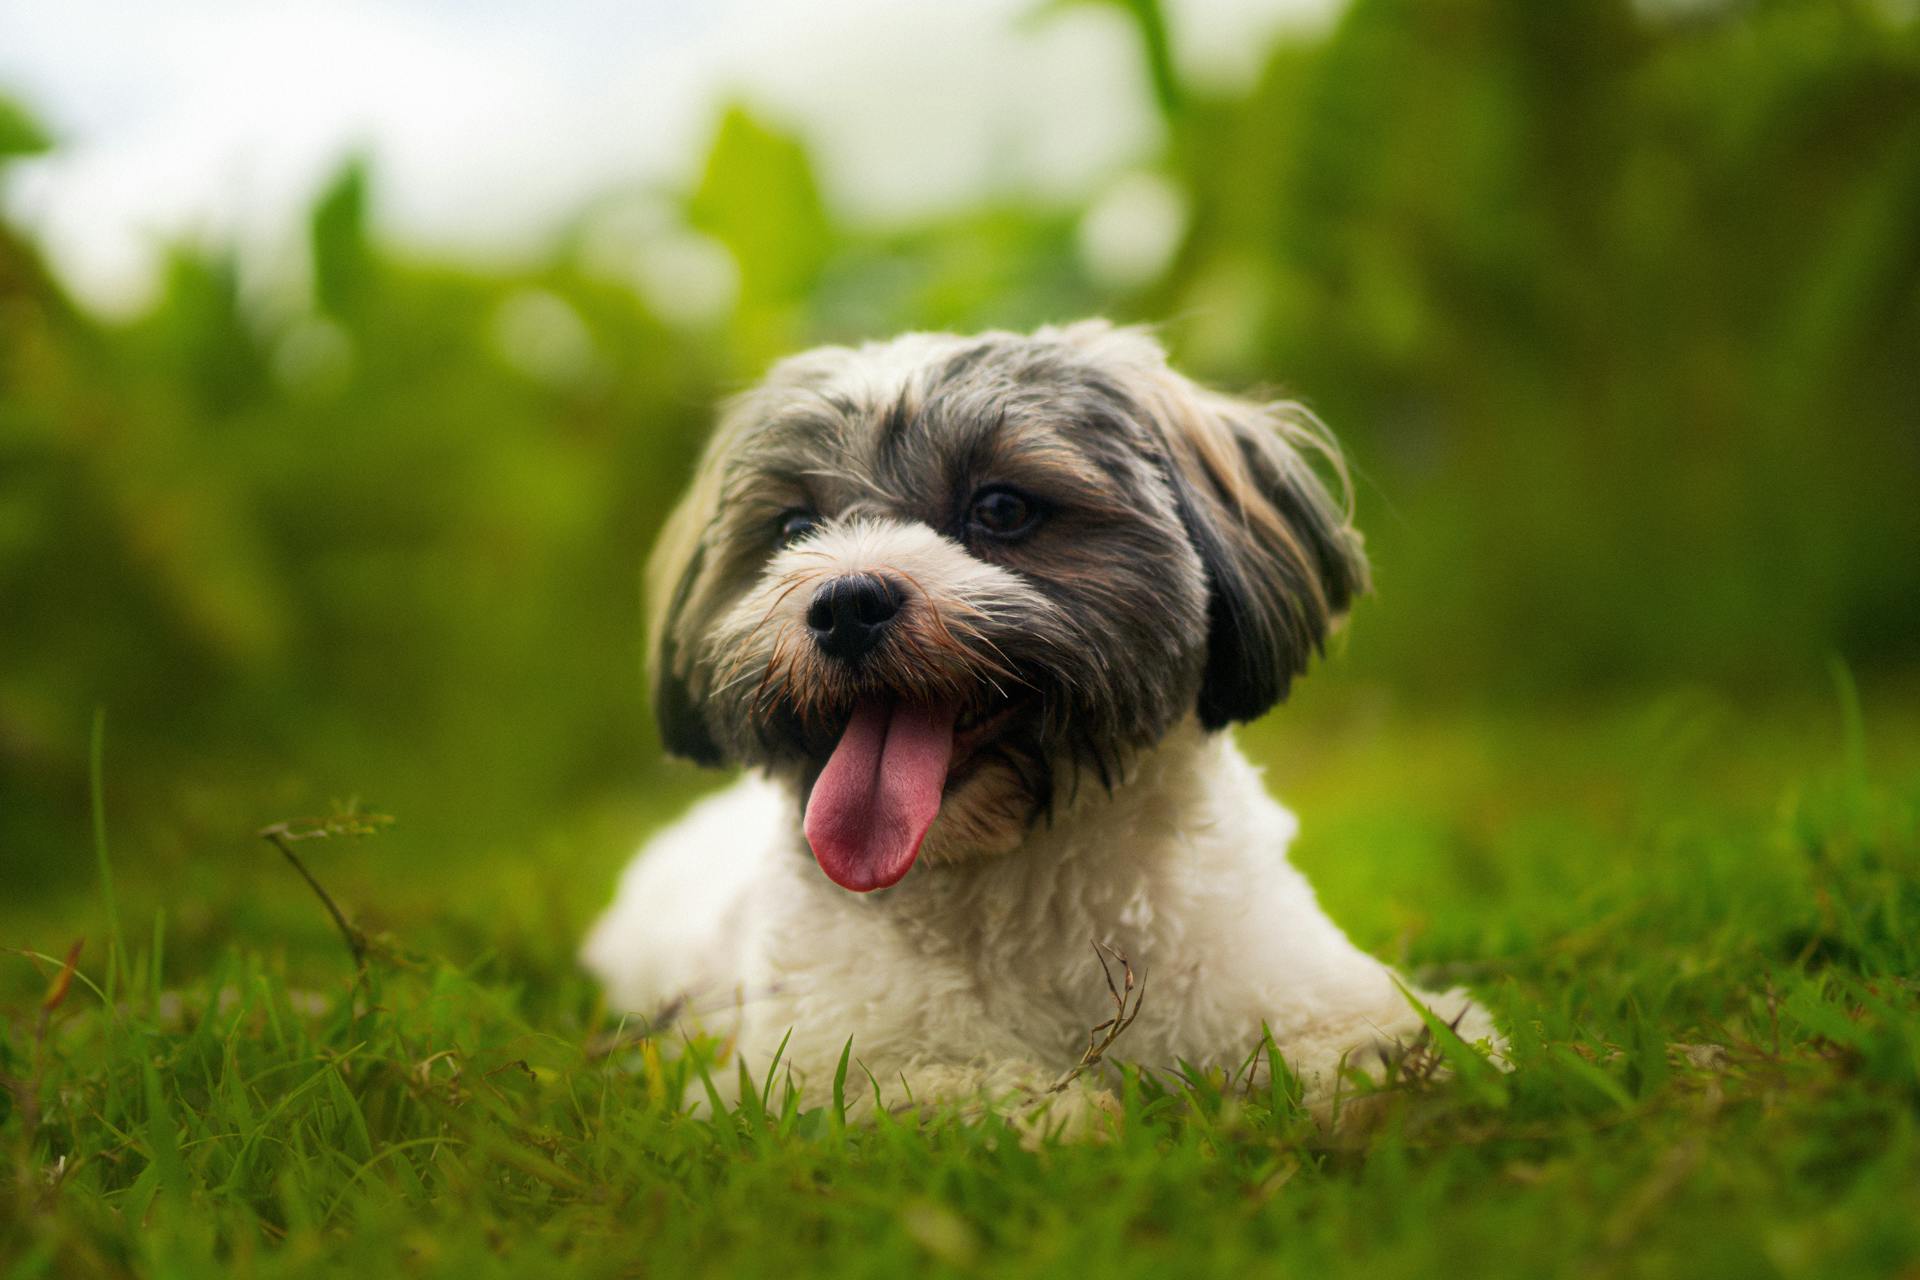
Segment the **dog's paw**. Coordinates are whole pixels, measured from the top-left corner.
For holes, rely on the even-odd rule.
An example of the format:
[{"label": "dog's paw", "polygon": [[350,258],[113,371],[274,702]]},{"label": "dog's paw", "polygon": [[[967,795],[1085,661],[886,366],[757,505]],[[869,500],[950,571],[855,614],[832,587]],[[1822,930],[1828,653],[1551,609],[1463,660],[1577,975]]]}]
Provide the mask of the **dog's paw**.
[{"label": "dog's paw", "polygon": [[1118,1097],[1110,1089],[1081,1085],[1071,1085],[1059,1091],[1047,1093],[1029,1101],[1010,1117],[1025,1149],[1034,1151],[1048,1141],[1063,1143],[1105,1143],[1118,1135],[1125,1111]]}]

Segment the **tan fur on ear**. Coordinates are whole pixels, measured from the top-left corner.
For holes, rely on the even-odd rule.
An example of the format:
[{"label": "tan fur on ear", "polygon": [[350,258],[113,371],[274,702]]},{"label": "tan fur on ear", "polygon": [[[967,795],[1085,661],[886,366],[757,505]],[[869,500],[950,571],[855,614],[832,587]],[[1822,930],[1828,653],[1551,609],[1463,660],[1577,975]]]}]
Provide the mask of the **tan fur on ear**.
[{"label": "tan fur on ear", "polygon": [[[1363,536],[1352,524],[1352,484],[1342,450],[1325,425],[1299,402],[1279,401],[1257,404],[1207,390],[1169,373],[1176,386],[1170,398],[1177,407],[1172,417],[1181,427],[1173,442],[1174,456],[1196,481],[1204,476],[1238,518],[1233,531],[1249,554],[1262,548],[1310,571],[1303,578],[1316,606],[1338,621],[1354,598],[1370,590],[1370,577],[1363,551]],[[1310,457],[1318,456],[1337,481],[1337,498],[1314,470]]]},{"label": "tan fur on ear", "polygon": [[703,718],[700,706],[705,692],[694,687],[693,651],[698,637],[697,620],[705,614],[704,599],[713,575],[706,573],[707,539],[720,513],[725,475],[720,463],[733,433],[724,419],[702,457],[688,491],[663,524],[648,561],[644,585],[645,609],[648,621],[646,661],[654,713],[667,750],[705,764],[722,763],[722,754]]},{"label": "tan fur on ear", "polygon": [[[1287,403],[1259,405],[1207,391],[1168,371],[1162,374],[1169,451],[1195,543],[1210,574],[1210,627],[1207,665],[1197,710],[1210,728],[1257,717],[1286,696],[1292,680],[1323,647],[1326,634],[1344,618],[1354,598],[1370,587],[1361,537],[1351,523],[1346,472],[1338,450],[1323,428],[1302,407]],[[1307,459],[1314,452],[1328,460],[1340,482],[1343,499],[1337,502]]]},{"label": "tan fur on ear", "polygon": [[[1129,371],[1128,392],[1146,408],[1147,428],[1159,436],[1182,515],[1211,580],[1209,653],[1199,704],[1200,719],[1210,728],[1256,717],[1279,701],[1356,599],[1371,586],[1361,537],[1351,522],[1351,485],[1342,454],[1327,429],[1302,406],[1291,402],[1259,404],[1205,389],[1168,367],[1162,347],[1145,331],[1092,320],[1046,334],[1081,350],[1102,367]],[[1317,454],[1339,483],[1337,501],[1309,460]]]},{"label": "tan fur on ear", "polygon": [[718,510],[719,482],[714,469],[703,462],[689,490],[685,493],[662,524],[647,562],[644,580],[644,603],[648,621],[647,664],[650,675],[659,675],[663,643],[674,622],[672,604],[692,566],[704,532]]}]

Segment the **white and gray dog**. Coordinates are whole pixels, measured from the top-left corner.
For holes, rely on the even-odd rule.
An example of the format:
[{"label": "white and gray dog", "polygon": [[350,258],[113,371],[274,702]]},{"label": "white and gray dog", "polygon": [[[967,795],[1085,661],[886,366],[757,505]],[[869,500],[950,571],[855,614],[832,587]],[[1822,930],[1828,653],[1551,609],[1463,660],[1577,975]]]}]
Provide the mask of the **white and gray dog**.
[{"label": "white and gray dog", "polygon": [[[640,853],[582,951],[617,1005],[645,1016],[680,1011],[736,1043],[756,1076],[780,1059],[809,1100],[829,1088],[844,1048],[897,1100],[1035,1100],[1074,1067],[1111,999],[1093,941],[1123,953],[1153,988],[1114,1054],[1153,1069],[1244,1064],[1268,1033],[1312,1097],[1326,1098],[1346,1064],[1421,1038],[1417,998],[1469,1041],[1492,1038],[1490,1019],[1462,993],[1409,994],[1391,969],[1352,945],[1285,857],[1296,826],[1226,732],[1276,705],[1368,580],[1360,538],[1307,459],[1339,455],[1304,411],[1217,395],[1173,371],[1148,333],[1093,321],[1031,334],[912,335],[855,349],[825,347],[785,361],[729,409],[651,564],[653,698],[666,746],[705,765],[746,765],[747,776],[701,803]],[[1068,1093],[1068,1113],[1104,1103],[1088,1073]]]}]

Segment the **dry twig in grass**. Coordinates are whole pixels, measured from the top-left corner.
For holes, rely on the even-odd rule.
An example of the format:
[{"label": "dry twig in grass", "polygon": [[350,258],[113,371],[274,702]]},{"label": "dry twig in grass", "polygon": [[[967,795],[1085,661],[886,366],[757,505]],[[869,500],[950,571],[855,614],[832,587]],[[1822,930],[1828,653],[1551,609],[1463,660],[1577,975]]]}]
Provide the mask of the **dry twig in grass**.
[{"label": "dry twig in grass", "polygon": [[[1445,1054],[1430,1028],[1423,1025],[1410,1042],[1396,1040],[1376,1044],[1373,1049],[1383,1071],[1375,1090],[1393,1090],[1422,1091],[1438,1083],[1448,1072]],[[1463,1010],[1445,1024],[1457,1036],[1467,1011]]]},{"label": "dry twig in grass", "polygon": [[257,834],[275,846],[306,882],[328,911],[350,950],[357,969],[364,971],[368,946],[367,936],[348,920],[343,911],[298,856],[292,847],[294,842],[337,837],[359,837],[374,834],[394,821],[389,815],[358,812],[350,805],[343,810],[324,818],[306,818],[287,820],[262,828]]},{"label": "dry twig in grass", "polygon": [[[1114,946],[1095,940],[1093,944],[1116,1010],[1112,1018],[1090,1029],[1088,1044],[1078,1063],[1047,1089],[1047,1094],[1061,1093],[1079,1077],[1102,1061],[1107,1051],[1138,1017],[1144,997],[1144,978],[1138,981],[1128,958]],[[1122,969],[1122,981],[1116,985],[1108,959],[1109,955]]]},{"label": "dry twig in grass", "polygon": [[[34,1144],[39,1129],[42,1086],[47,1064],[46,1048],[53,1015],[67,999],[85,940],[80,938],[71,945],[39,1006],[32,1043],[31,1066],[28,1076],[22,1080],[0,1073],[0,1087],[13,1096],[20,1120],[19,1133],[20,1141],[16,1156],[15,1185],[23,1190],[32,1186],[35,1167]],[[40,1171],[44,1189],[50,1193],[56,1191],[79,1162],[70,1163],[64,1153],[53,1164],[43,1164]],[[32,957],[31,952],[18,952]]]}]

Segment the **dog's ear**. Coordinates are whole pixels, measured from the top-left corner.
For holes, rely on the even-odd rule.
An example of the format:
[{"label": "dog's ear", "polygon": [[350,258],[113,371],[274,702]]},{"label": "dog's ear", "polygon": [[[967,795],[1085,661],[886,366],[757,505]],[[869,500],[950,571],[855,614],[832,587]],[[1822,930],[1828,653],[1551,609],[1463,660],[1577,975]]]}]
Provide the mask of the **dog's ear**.
[{"label": "dog's ear", "polygon": [[701,706],[703,699],[694,682],[693,651],[699,637],[695,598],[706,566],[708,534],[717,513],[718,499],[709,457],[688,494],[669,516],[650,556],[646,577],[646,600],[649,619],[648,669],[654,712],[663,743],[670,752],[709,766],[724,763],[724,755],[707,725]]},{"label": "dog's ear", "polygon": [[1177,504],[1209,579],[1209,633],[1197,714],[1208,730],[1257,717],[1278,703],[1358,595],[1366,593],[1370,580],[1361,537],[1308,458],[1322,457],[1347,488],[1342,458],[1330,436],[1305,409],[1289,403],[1258,405],[1205,390],[1162,366],[1157,409]]},{"label": "dog's ear", "polygon": [[722,409],[687,492],[663,525],[647,565],[645,596],[648,630],[647,664],[653,707],[663,743],[670,752],[712,767],[729,762],[705,712],[713,674],[701,650],[711,625],[753,573],[760,551],[742,534],[742,505],[729,477],[729,460],[740,456],[773,411],[827,378],[849,354],[843,347],[821,347],[778,362],[758,386],[730,399]]}]

